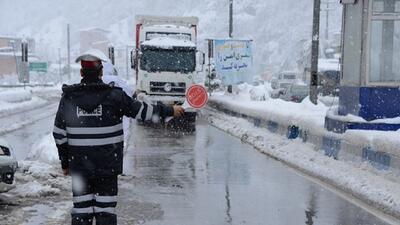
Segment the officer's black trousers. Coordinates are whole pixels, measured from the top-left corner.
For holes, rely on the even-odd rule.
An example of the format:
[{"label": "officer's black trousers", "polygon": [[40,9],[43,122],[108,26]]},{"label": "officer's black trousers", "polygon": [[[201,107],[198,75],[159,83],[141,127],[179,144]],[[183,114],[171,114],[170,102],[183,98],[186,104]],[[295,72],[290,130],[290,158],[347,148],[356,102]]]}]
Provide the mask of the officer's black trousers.
[{"label": "officer's black trousers", "polygon": [[72,175],[72,181],[73,199],[74,207],[71,214],[72,218],[72,225],[92,225],[95,217],[96,225],[117,225],[117,218],[115,210],[117,203],[118,185],[117,180],[117,176],[108,177],[88,178],[76,175]]}]

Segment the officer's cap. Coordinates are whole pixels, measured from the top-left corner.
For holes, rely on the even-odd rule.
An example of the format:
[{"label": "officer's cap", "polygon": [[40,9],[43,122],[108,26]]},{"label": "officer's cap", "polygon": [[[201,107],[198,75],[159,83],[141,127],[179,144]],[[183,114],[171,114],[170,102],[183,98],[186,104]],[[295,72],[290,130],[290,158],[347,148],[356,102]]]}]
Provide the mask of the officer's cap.
[{"label": "officer's cap", "polygon": [[96,68],[101,65],[101,62],[105,62],[108,60],[104,53],[97,49],[90,49],[81,55],[74,61],[78,62],[76,63],[81,62],[81,66],[84,68]]}]

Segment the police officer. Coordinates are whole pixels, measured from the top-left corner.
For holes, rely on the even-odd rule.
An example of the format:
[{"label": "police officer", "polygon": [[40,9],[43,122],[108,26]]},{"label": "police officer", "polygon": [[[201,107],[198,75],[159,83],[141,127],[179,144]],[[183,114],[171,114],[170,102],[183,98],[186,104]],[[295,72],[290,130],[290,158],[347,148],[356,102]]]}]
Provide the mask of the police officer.
[{"label": "police officer", "polygon": [[112,84],[106,84],[102,82],[102,62],[107,60],[106,56],[98,50],[90,50],[77,58],[76,62],[80,62],[82,67],[81,72],[82,79],[81,83],[69,86],[64,84],[62,96],[56,116],[53,134],[57,147],[64,175],[71,174],[72,178],[73,206],[72,214],[72,225],[92,225],[95,217],[96,225],[117,225],[117,219],[115,208],[117,204],[117,195],[118,191],[117,176],[122,173],[123,151],[123,143],[124,139],[122,121],[123,116],[145,120],[151,120],[158,117],[163,118],[173,116],[178,117],[183,115],[184,111],[182,107],[178,106],[150,105],[144,102],[135,101],[123,92],[121,88],[116,87]]}]

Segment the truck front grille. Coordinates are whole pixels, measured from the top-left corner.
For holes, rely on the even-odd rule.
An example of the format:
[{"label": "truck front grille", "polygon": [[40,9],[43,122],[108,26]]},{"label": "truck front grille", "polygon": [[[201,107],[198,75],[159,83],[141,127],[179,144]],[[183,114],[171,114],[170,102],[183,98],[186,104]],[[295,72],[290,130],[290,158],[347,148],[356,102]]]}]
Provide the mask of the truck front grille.
[{"label": "truck front grille", "polygon": [[[184,83],[163,82],[150,82],[150,91],[153,93],[162,93],[167,94],[165,93],[178,94],[185,94],[186,90],[186,84]],[[165,86],[168,84],[172,85],[171,86],[171,91],[169,91],[169,92],[165,90]]]}]

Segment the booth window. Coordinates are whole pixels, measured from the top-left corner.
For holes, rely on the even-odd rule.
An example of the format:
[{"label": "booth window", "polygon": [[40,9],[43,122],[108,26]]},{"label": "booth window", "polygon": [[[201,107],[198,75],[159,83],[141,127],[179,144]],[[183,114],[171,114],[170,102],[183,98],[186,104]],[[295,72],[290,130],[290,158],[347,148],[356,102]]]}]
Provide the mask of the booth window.
[{"label": "booth window", "polygon": [[369,82],[374,83],[400,83],[400,0],[372,0],[372,12],[370,32],[369,75]]}]

